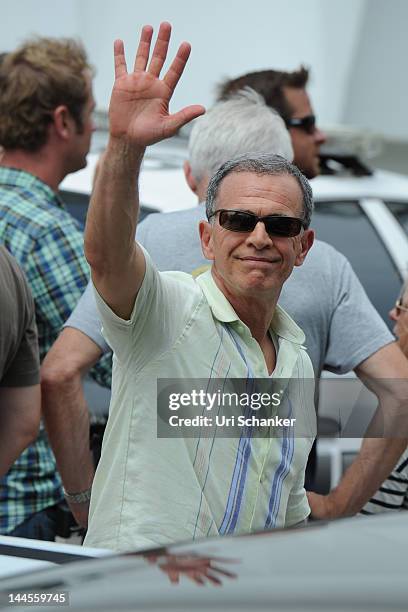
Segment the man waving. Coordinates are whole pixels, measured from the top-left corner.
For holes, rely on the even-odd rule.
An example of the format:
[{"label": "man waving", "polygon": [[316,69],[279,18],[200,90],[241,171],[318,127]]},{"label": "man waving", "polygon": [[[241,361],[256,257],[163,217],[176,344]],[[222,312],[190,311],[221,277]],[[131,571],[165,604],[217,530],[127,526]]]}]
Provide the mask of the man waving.
[{"label": "man waving", "polygon": [[[189,106],[171,116],[168,105],[188,59],[191,47],[183,42],[163,80],[159,76],[167,55],[171,26],[163,22],[149,63],[152,27],[143,27],[133,72],[127,72],[122,41],[115,41],[115,81],[110,106],[110,138],[89,210],[85,239],[85,250],[91,269],[105,336],[114,351],[112,400],[101,460],[93,483],[87,544],[122,550],[168,543],[183,539],[293,525],[302,522],[310,513],[303,485],[306,461],[313,439],[314,413],[311,363],[303,347],[304,333],[277,304],[281,288],[294,267],[302,264],[313,242],[313,231],[309,227],[313,205],[310,185],[298,169],[279,156],[249,154],[224,163],[209,183],[206,205],[207,220],[199,223],[202,251],[213,267],[196,279],[181,272],[158,273],[146,251],[134,242],[138,209],[137,179],[146,146],[173,135],[180,127],[204,112],[202,106]],[[309,426],[300,438],[287,428],[280,436],[259,435],[248,429],[236,437],[204,436],[200,430],[195,437],[157,438],[156,422],[157,379],[206,379],[208,389],[219,380],[240,379],[252,390],[255,379],[299,380],[296,411]]]}]

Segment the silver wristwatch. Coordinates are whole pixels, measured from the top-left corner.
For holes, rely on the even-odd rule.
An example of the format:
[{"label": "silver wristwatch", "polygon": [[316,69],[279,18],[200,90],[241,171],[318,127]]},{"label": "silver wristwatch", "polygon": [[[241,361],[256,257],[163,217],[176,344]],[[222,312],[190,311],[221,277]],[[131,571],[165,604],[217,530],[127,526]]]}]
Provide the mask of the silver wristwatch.
[{"label": "silver wristwatch", "polygon": [[70,503],[79,504],[88,502],[90,500],[91,496],[92,487],[90,487],[86,490],[81,492],[75,493],[68,493],[63,487],[63,491],[65,499]]}]

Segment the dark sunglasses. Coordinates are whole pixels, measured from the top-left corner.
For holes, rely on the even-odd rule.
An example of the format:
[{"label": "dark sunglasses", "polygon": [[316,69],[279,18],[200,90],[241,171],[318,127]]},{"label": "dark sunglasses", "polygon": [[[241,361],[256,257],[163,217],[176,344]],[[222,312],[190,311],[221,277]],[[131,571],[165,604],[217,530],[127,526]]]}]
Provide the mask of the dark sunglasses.
[{"label": "dark sunglasses", "polygon": [[287,121],[287,127],[295,127],[300,129],[304,131],[309,134],[313,134],[316,128],[316,119],[315,115],[310,115],[300,118],[292,118]]},{"label": "dark sunglasses", "polygon": [[292,217],[271,215],[262,216],[258,216],[252,213],[239,210],[227,209],[220,209],[210,214],[208,219],[218,214],[219,216],[219,224],[225,229],[237,232],[252,232],[255,228],[258,222],[262,222],[268,235],[284,237],[295,237],[300,233],[304,223],[301,219]]}]

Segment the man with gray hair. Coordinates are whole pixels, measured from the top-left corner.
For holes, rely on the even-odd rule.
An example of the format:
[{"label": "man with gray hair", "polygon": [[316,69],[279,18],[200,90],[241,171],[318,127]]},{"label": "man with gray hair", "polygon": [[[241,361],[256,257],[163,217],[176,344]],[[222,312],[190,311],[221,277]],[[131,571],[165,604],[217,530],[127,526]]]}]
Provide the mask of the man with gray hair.
[{"label": "man with gray hair", "polygon": [[[87,440],[86,402],[83,396],[82,377],[102,353],[110,350],[101,333],[101,324],[91,286],[89,284],[75,312],[68,320],[63,331],[45,358],[42,369],[42,388],[44,409],[55,417],[48,429],[51,445],[58,448],[59,461],[64,463],[62,474],[70,473],[72,478],[84,471],[77,468],[77,454],[61,453],[61,441],[68,436],[72,440],[72,422],[76,423],[75,434],[79,439]],[[292,161],[293,153],[290,137],[280,116],[266,105],[262,97],[248,88],[227,101],[218,103],[194,123],[189,142],[189,159],[184,166],[186,179],[191,189],[197,194],[199,201],[203,201],[210,176],[224,162],[235,155],[250,151],[276,153]],[[158,222],[157,226],[143,222],[138,228],[138,241],[142,244],[149,242],[149,251],[159,270],[178,270],[190,273],[209,263],[204,257],[200,249],[197,229],[199,221],[205,218],[205,207],[203,205],[187,211],[168,215],[152,215]],[[88,504],[84,498],[81,504],[72,504],[71,508],[79,522],[84,526],[84,507]],[[71,484],[71,489],[83,493],[79,479],[77,488]],[[88,470],[93,471],[92,465],[88,465]],[[173,217],[176,223],[171,224]]]},{"label": "man with gray hair", "polygon": [[204,201],[208,182],[210,178],[224,162],[237,156],[241,152],[272,152],[292,162],[294,155],[290,137],[283,120],[272,108],[267,106],[263,97],[248,86],[239,91],[228,100],[217,104],[195,121],[190,134],[188,146],[188,161],[183,165],[187,182],[192,190],[198,195],[199,201]]},{"label": "man with gray hair", "polygon": [[[346,258],[329,245],[317,239],[303,266],[296,267],[282,289],[279,303],[305,332],[307,350],[312,362],[316,378],[320,377],[323,368],[337,374],[343,374],[352,370],[367,383],[396,376],[401,379],[408,378],[406,361],[380,316],[375,310]],[[213,171],[231,156],[253,151],[285,154],[276,143],[284,143],[287,132],[280,136],[281,130],[261,98],[246,89],[237,98],[218,103],[195,122],[190,136],[188,161],[184,165],[186,180],[201,204],[188,210],[149,215],[138,228],[137,240],[148,250],[159,270],[178,270],[197,273],[208,266],[197,237],[197,224],[205,218],[204,200],[209,179]],[[102,337],[93,294],[88,287],[60,337],[51,350],[45,364],[54,375],[52,392],[45,390],[52,410],[59,402],[66,414],[77,414],[80,404],[81,376],[108,346]],[[377,489],[394,465],[404,448],[404,440],[365,440],[359,456],[331,497],[331,507],[317,513],[328,517],[356,514]],[[300,139],[293,136],[301,128],[292,128],[292,146],[296,151]],[[310,466],[308,484],[313,486],[313,462]],[[307,146],[314,159],[316,146]],[[313,140],[323,140],[320,131]],[[320,502],[318,496],[313,496],[312,502]],[[75,474],[74,461],[71,470]]]},{"label": "man with gray hair", "polygon": [[[209,220],[199,222],[202,252],[212,263],[212,268],[194,280],[191,275],[178,272],[159,273],[147,253],[134,239],[139,205],[137,183],[145,147],[171,135],[190,120],[206,111],[201,106],[190,106],[171,116],[167,106],[188,59],[190,45],[183,43],[163,80],[159,78],[169,43],[171,26],[163,22],[149,63],[152,27],[143,27],[133,72],[128,74],[121,40],[115,43],[115,81],[110,104],[110,137],[89,209],[85,234],[85,253],[91,268],[95,294],[105,336],[114,350],[113,395],[101,459],[94,479],[86,544],[122,550],[162,545],[189,538],[247,532],[263,528],[296,525],[310,514],[304,486],[304,471],[314,435],[310,429],[304,437],[295,437],[291,423],[285,423],[280,435],[268,434],[268,427],[257,437],[255,428],[246,425],[233,437],[222,437],[215,426],[205,432],[206,422],[197,424],[193,437],[188,433],[166,438],[157,437],[157,387],[160,379],[204,379],[207,391],[217,379],[243,381],[250,396],[257,379],[274,379],[282,393],[278,414],[282,404],[293,406],[284,380],[298,379],[300,386],[296,409],[311,426],[314,422],[313,392],[307,392],[305,379],[313,378],[313,369],[303,345],[305,335],[277,303],[282,286],[295,266],[301,266],[313,242],[314,232],[308,228],[313,197],[307,179],[283,157],[251,154],[226,163],[215,173],[208,190]],[[217,408],[222,413],[222,401],[218,399]]]}]

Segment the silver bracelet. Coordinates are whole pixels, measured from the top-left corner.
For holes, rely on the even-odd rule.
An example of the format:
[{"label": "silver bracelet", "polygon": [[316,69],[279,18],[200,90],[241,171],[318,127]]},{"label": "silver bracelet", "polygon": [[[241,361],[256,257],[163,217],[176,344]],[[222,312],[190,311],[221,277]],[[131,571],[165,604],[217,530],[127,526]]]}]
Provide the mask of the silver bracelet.
[{"label": "silver bracelet", "polygon": [[92,486],[86,490],[81,492],[75,493],[69,493],[63,488],[64,497],[68,502],[73,503],[79,504],[88,502],[90,500],[91,496]]}]

